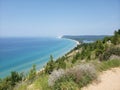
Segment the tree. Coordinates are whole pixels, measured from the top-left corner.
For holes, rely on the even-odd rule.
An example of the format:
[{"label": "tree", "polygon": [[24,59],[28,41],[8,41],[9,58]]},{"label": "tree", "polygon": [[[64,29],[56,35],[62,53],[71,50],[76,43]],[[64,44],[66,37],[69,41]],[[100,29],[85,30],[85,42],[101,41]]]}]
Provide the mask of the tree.
[{"label": "tree", "polygon": [[112,38],[112,43],[116,45],[120,43],[120,29],[117,29],[119,30],[114,32],[114,36]]},{"label": "tree", "polygon": [[110,42],[112,38],[107,36],[105,38],[104,36],[103,43],[105,43],[110,40]]},{"label": "tree", "polygon": [[55,63],[53,59],[53,57],[54,56],[50,55],[50,60],[47,64],[45,68],[45,72],[50,74],[54,69],[55,67]]},{"label": "tree", "polygon": [[62,68],[66,68],[65,57],[63,55],[63,57],[57,60],[57,65],[56,63],[57,67],[56,65],[57,69]]},{"label": "tree", "polygon": [[96,57],[99,57],[103,52],[104,51],[100,49],[96,49],[95,53]]},{"label": "tree", "polygon": [[33,65],[31,70],[30,70],[28,78],[30,79],[34,79],[36,75],[36,65]]},{"label": "tree", "polygon": [[15,71],[12,71],[10,76],[8,76],[5,78],[0,80],[0,90],[13,90],[14,85],[15,86],[17,82],[22,81],[23,75],[23,73],[18,74],[20,73],[17,72]]},{"label": "tree", "polygon": [[22,75],[21,73],[19,76],[19,73],[14,71],[12,71],[11,74],[11,85],[14,86],[16,82],[17,82],[21,81],[23,76]]},{"label": "tree", "polygon": [[96,49],[99,49],[103,50],[104,48],[104,46],[101,40],[97,40],[96,43]]}]

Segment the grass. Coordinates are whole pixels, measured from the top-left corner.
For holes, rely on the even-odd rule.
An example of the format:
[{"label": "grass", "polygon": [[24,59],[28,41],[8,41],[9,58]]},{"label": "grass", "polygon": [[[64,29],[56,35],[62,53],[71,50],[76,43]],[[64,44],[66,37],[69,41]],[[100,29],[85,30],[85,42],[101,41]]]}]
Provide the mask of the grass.
[{"label": "grass", "polygon": [[57,70],[53,71],[51,75],[50,74],[48,82],[52,89],[53,90],[76,90],[76,88],[80,88],[88,84],[93,80],[97,78],[97,76],[95,68],[92,64],[86,63],[88,64],[83,64],[77,65],[72,68],[66,69],[68,70]]},{"label": "grass", "polygon": [[[97,78],[97,73],[100,72],[116,67],[119,67],[120,65],[120,60],[111,60],[99,62],[95,60],[91,62],[87,62],[79,65],[75,65],[75,66],[70,68],[66,70],[63,69],[62,73],[63,72],[64,72],[60,78],[58,77],[61,76],[57,74],[60,74],[60,70],[56,71],[58,70],[52,72],[52,73],[54,72],[54,76],[51,78],[55,80],[53,83],[55,84],[53,86],[49,86],[49,80],[51,75],[53,75],[53,74],[47,75],[49,74],[44,74],[44,73],[37,76],[35,80],[34,80],[32,84],[27,84],[26,82],[20,83],[13,89],[16,90],[80,90],[80,88],[85,86],[87,85]],[[58,75],[57,79],[54,79],[54,78],[56,74]],[[32,88],[30,87],[31,85],[32,87]],[[95,71],[96,70],[98,71]]]},{"label": "grass", "polygon": [[27,88],[28,86],[26,82],[21,83],[23,82],[19,83],[15,86],[14,90],[27,90]]},{"label": "grass", "polygon": [[62,81],[55,82],[57,83],[53,86],[55,87],[52,87],[52,90],[79,90],[79,86],[72,80],[66,80],[64,77],[63,81]]},{"label": "grass", "polygon": [[98,70],[100,71],[104,71],[115,67],[119,67],[120,65],[120,60],[110,60],[106,61],[102,61],[99,66],[98,64],[97,66]]},{"label": "grass", "polygon": [[[87,85],[97,78],[97,73],[100,72],[116,67],[120,67],[120,60],[111,60],[99,62],[95,60],[94,61],[86,62],[85,64],[85,62],[79,65],[76,65],[70,68],[65,70],[64,68],[62,71],[63,72],[64,72],[60,78],[58,77],[61,76],[57,74],[60,74],[60,70],[53,71],[52,73],[54,72],[54,75],[54,76],[51,78],[55,80],[53,86],[49,86],[49,80],[51,75],[53,75],[53,74],[50,74],[50,75],[44,73],[37,76],[36,75],[36,79],[35,79],[32,84],[27,84],[27,82],[20,83],[13,89],[16,90],[80,90],[80,88],[85,86]],[[54,79],[54,78],[56,74],[58,75],[57,79]],[[31,85],[32,87],[32,88],[30,87]]]},{"label": "grass", "polygon": [[35,89],[40,90],[51,90],[49,86],[48,85],[48,75],[44,74],[40,75],[33,83],[34,85],[34,89],[37,90]]}]

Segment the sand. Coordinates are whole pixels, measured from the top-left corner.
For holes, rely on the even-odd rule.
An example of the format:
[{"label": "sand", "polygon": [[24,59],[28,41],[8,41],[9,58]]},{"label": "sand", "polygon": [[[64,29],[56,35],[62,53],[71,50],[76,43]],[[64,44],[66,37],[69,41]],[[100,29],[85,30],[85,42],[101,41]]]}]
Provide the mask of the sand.
[{"label": "sand", "polygon": [[94,81],[91,85],[90,83],[87,87],[82,88],[82,90],[120,90],[120,68],[113,68],[113,69],[105,71],[98,76],[98,79],[101,81],[97,83],[95,82]]}]

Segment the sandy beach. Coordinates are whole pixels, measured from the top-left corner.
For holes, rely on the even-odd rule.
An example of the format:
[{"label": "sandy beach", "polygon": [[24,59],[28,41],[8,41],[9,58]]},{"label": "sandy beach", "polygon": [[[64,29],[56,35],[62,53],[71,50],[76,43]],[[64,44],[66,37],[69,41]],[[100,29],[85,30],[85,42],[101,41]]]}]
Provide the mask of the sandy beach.
[{"label": "sandy beach", "polygon": [[102,72],[98,78],[100,81],[96,83],[97,82],[93,82],[92,84],[90,84],[86,87],[82,88],[82,90],[120,90],[120,67],[118,68],[113,68],[113,69]]}]

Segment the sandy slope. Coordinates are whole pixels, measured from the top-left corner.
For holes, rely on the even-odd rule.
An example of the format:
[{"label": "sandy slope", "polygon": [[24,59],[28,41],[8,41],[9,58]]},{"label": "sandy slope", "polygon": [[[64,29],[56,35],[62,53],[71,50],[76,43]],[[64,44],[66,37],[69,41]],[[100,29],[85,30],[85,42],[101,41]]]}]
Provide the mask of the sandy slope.
[{"label": "sandy slope", "polygon": [[105,71],[99,76],[100,82],[96,83],[97,82],[94,82],[86,87],[82,88],[82,90],[120,90],[120,68],[113,68],[113,69],[106,71]]}]

